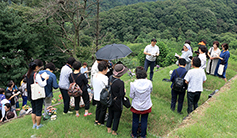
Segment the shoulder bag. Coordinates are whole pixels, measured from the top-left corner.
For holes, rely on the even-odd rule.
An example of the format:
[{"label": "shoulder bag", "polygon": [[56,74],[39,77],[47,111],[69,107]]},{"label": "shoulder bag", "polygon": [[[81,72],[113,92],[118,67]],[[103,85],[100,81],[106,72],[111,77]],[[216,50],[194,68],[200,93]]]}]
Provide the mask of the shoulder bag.
[{"label": "shoulder bag", "polygon": [[40,98],[45,98],[45,88],[40,86],[36,81],[36,72],[34,75],[34,82],[35,83],[31,84],[31,99],[33,100],[42,99]]}]

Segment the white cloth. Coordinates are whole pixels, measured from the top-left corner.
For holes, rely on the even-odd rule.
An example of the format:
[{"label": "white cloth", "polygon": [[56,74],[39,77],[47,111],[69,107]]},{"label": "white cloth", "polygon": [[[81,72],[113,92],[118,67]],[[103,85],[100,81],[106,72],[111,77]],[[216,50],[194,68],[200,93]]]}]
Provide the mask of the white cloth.
[{"label": "white cloth", "polygon": [[151,56],[147,55],[146,54],[146,59],[150,61],[155,61],[156,60],[156,56],[152,56],[155,55],[159,54],[159,47],[157,45],[153,46],[150,44],[151,45],[147,45],[144,50],[144,52],[151,54]]},{"label": "white cloth", "polygon": [[186,66],[185,67],[186,71],[190,70],[191,68],[191,59],[189,57],[194,55],[192,53],[189,49],[188,51],[184,51],[181,56],[182,59],[183,57],[186,61]]},{"label": "white cloth", "polygon": [[93,84],[94,96],[94,100],[99,101],[100,101],[100,93],[103,88],[108,85],[108,77],[100,73],[98,73],[94,75],[93,80]]},{"label": "white cloth", "polygon": [[2,118],[5,117],[5,108],[4,107],[6,103],[10,103],[9,100],[5,99],[4,98],[1,102],[2,108],[2,113],[1,111],[2,117]]},{"label": "white cloth", "polygon": [[147,110],[152,107],[152,102],[150,96],[151,91],[152,93],[152,82],[150,80],[146,79],[138,79],[130,83],[130,96],[133,100],[132,99],[132,104],[131,106],[135,109],[139,111],[143,111]]},{"label": "white cloth", "polygon": [[206,77],[204,70],[201,68],[196,68],[189,70],[184,78],[184,79],[190,83],[188,83],[188,87],[187,91],[190,92],[203,91],[203,82],[206,81],[207,78]]},{"label": "white cloth", "polygon": [[67,89],[65,90],[69,89],[70,82],[69,81],[69,76],[72,72],[72,70],[68,65],[64,65],[61,70],[60,74],[59,83],[59,88],[63,89]]},{"label": "white cloth", "polygon": [[42,79],[39,73],[37,73],[36,76],[36,82],[42,87],[46,86],[47,84],[47,80],[42,81]]},{"label": "white cloth", "polygon": [[201,61],[201,65],[200,68],[205,69],[206,67],[206,54],[204,52],[203,54],[199,54],[199,57]]},{"label": "white cloth", "polygon": [[100,71],[98,69],[98,64],[97,59],[92,66],[91,71],[91,86],[93,86],[93,76]]}]

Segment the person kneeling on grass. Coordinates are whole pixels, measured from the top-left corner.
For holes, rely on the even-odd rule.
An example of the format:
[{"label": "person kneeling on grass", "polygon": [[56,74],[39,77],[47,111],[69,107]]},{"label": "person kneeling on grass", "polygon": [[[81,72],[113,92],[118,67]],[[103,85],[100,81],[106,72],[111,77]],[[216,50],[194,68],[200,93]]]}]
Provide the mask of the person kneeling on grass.
[{"label": "person kneeling on grass", "polygon": [[[188,104],[188,108],[187,110],[188,114],[192,112],[194,110],[198,107],[198,102],[200,98],[201,93],[203,90],[203,83],[205,83],[207,78],[206,77],[204,70],[202,68],[198,68],[201,66],[201,61],[198,57],[194,57],[191,62],[191,64],[193,67],[193,69],[189,70],[184,78],[186,83],[188,84],[187,95]],[[193,108],[194,106],[194,109]]]},{"label": "person kneeling on grass", "polygon": [[10,111],[11,107],[11,105],[7,99],[5,99],[1,101],[1,105],[2,105],[0,112],[0,122],[5,122],[3,121],[7,120],[6,112]]},{"label": "person kneeling on grass", "polygon": [[[85,112],[84,116],[87,116],[92,114],[93,113],[88,113],[88,110],[90,106],[89,95],[87,89],[88,81],[86,77],[82,74],[80,73],[81,63],[79,61],[75,61],[73,64],[74,72],[69,75],[69,82],[72,83],[74,79],[76,83],[79,86],[83,92],[82,93],[82,97],[85,104]],[[75,106],[76,116],[79,117],[80,115],[78,111],[79,110],[80,96],[76,97],[74,97],[75,102]]]}]

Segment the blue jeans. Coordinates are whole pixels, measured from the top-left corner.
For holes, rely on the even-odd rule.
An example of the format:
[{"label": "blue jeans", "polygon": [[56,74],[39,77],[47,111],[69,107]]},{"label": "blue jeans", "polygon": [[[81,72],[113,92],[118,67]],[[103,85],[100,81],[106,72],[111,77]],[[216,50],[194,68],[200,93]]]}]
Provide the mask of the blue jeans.
[{"label": "blue jeans", "polygon": [[152,82],[153,74],[155,72],[153,72],[155,65],[155,61],[150,61],[146,59],[145,60],[144,67],[147,72],[149,65],[150,67],[150,79]]},{"label": "blue jeans", "polygon": [[22,106],[22,107],[27,104],[27,96],[22,96],[23,101]]},{"label": "blue jeans", "polygon": [[[149,113],[147,114],[142,114],[141,117],[141,137],[145,137],[146,135],[147,126],[148,118]],[[132,129],[132,133],[134,137],[137,137],[137,132],[139,124],[139,122],[140,114],[137,114],[133,113],[133,118]]]}]

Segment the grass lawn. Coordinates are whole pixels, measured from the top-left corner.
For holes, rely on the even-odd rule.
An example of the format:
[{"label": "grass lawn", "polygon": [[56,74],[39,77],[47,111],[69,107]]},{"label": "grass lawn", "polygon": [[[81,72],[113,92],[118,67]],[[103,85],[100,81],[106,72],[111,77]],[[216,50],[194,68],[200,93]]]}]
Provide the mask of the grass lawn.
[{"label": "grass lawn", "polygon": [[[75,110],[73,114],[63,115],[63,104],[56,106],[57,110],[57,120],[53,121],[41,121],[44,127],[38,130],[33,130],[32,125],[31,116],[29,115],[22,118],[17,119],[5,124],[0,126],[1,136],[8,137],[29,137],[33,135],[36,137],[69,137],[92,138],[106,138],[115,137],[106,132],[106,126],[94,126],[95,112],[96,107],[91,105],[89,112],[94,113],[90,116],[84,117],[84,110],[83,108],[78,111],[82,115],[78,119],[75,115]],[[181,115],[176,112],[171,111],[170,109],[171,91],[170,87],[171,83],[162,81],[163,78],[170,78],[169,71],[177,68],[176,64],[168,67],[160,69],[154,75],[153,87],[153,91],[151,97],[153,105],[152,111],[149,115],[148,122],[148,133],[147,137],[151,138],[154,137],[164,136],[177,127],[181,124],[182,120],[187,114],[186,110],[187,108],[187,99],[185,98],[183,109],[183,114]],[[214,91],[214,90],[219,89],[225,84],[224,80],[207,74],[207,81],[204,85],[205,89],[202,93],[199,102],[199,106],[203,103],[208,99],[208,95]],[[122,138],[129,137],[131,132],[132,124],[132,115],[131,110],[124,108],[118,130],[119,136],[116,136]],[[236,70],[237,63],[233,61],[229,61],[229,66],[227,70],[227,78],[229,79],[236,75]],[[129,96],[130,86],[130,82],[134,81],[134,77],[132,78],[126,74],[121,78],[124,80],[127,93],[126,92],[126,96]],[[232,112],[225,113],[226,115],[219,119],[219,125],[223,125],[222,119],[226,119],[224,117],[229,117],[229,114],[233,115],[234,111]],[[217,118],[220,111],[214,114],[210,112],[210,116]],[[203,123],[197,128],[193,127],[193,131],[197,131],[199,127],[206,127]],[[181,130],[174,134],[178,136],[183,133]],[[230,107],[229,105],[221,104],[222,108]],[[54,94],[57,99],[60,92]],[[192,129],[188,129],[186,133],[191,133]],[[232,129],[225,132],[235,130],[231,128]],[[233,125],[230,124],[229,127],[232,127]],[[226,102],[229,99],[226,97]],[[227,136],[231,134],[226,133]],[[234,115],[232,119],[235,119]],[[232,109],[235,105],[234,103]],[[227,126],[226,130],[229,128]]]}]

